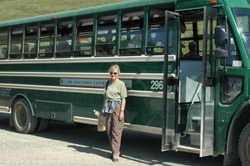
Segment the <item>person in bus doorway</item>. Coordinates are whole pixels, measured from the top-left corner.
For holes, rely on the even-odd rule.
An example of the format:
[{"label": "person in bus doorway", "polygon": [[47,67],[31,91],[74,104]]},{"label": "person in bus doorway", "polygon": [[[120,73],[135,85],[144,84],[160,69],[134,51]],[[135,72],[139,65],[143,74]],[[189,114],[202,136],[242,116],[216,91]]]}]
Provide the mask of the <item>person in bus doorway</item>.
[{"label": "person in bus doorway", "polygon": [[123,129],[124,117],[124,112],[126,101],[127,93],[127,89],[124,82],[120,80],[119,81],[120,68],[118,65],[114,65],[109,68],[110,80],[108,80],[105,86],[104,91],[104,99],[102,108],[103,112],[98,115],[100,116],[104,115],[106,118],[106,129],[112,152],[112,156],[111,156],[114,162],[119,162],[120,150],[122,133]]},{"label": "person in bus doorway", "polygon": [[189,45],[189,52],[184,55],[184,58],[189,58],[196,59],[200,58],[199,54],[197,52],[197,44],[194,40],[193,42],[190,42]]}]

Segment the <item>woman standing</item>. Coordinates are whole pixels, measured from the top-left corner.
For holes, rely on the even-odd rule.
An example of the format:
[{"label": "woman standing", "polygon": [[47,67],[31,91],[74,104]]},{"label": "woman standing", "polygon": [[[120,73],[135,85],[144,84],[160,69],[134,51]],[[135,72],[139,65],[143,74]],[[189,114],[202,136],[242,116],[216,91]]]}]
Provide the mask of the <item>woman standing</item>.
[{"label": "woman standing", "polygon": [[[125,85],[123,81],[119,80],[118,77],[120,73],[120,68],[118,65],[114,65],[109,68],[110,77],[112,78],[107,82],[107,83],[104,90],[104,98],[103,105],[102,109],[104,114],[106,117],[106,123],[107,121],[106,127],[107,133],[111,148],[112,152],[112,157],[114,162],[118,162],[119,161],[120,149],[122,133],[123,129],[124,115],[125,103],[126,105],[127,90]],[[102,114],[98,115],[102,117]]]}]

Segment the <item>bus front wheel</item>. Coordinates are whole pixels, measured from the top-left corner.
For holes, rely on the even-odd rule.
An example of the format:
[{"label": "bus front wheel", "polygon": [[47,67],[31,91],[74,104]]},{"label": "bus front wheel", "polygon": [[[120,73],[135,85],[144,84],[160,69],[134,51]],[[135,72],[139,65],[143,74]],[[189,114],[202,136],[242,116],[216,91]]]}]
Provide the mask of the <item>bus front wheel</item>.
[{"label": "bus front wheel", "polygon": [[25,99],[18,99],[14,104],[13,108],[12,117],[14,126],[17,132],[26,134],[31,133],[36,129],[37,123],[37,118],[33,116],[29,105]]},{"label": "bus front wheel", "polygon": [[250,164],[250,123],[247,125],[246,125],[241,133],[239,140],[239,155],[241,162],[243,166],[249,166]]}]

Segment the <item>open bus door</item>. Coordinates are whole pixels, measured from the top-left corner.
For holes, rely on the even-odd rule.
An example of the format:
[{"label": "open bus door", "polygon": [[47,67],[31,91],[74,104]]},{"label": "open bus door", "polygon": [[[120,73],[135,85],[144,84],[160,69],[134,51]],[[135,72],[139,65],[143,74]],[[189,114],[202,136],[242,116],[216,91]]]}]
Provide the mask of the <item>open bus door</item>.
[{"label": "open bus door", "polygon": [[164,67],[164,79],[163,86],[164,84],[163,93],[163,115],[162,138],[162,151],[171,150],[175,149],[175,144],[176,122],[176,112],[178,101],[178,77],[179,73],[178,60],[179,59],[177,55],[179,55],[178,50],[180,39],[179,35],[180,35],[179,31],[180,27],[179,15],[176,13],[165,11],[165,40]]},{"label": "open bus door", "polygon": [[214,35],[215,27],[217,23],[217,9],[209,7],[204,8],[203,42],[203,46],[202,69],[202,89],[201,112],[200,145],[200,157],[209,156],[214,155],[214,121],[215,99],[215,62],[216,64],[214,53]]},{"label": "open bus door", "polygon": [[[173,48],[172,53],[180,56],[180,18],[178,14],[166,11],[165,20],[166,43],[165,48],[164,75],[163,109],[162,147],[162,151],[171,150],[178,150],[191,152],[200,154],[200,157],[209,156],[214,154],[214,123],[215,97],[215,62],[216,64],[214,53],[214,34],[217,18],[217,10],[209,7],[204,7],[204,11],[198,14],[203,14],[203,49],[202,62],[196,61],[195,65],[200,63],[200,68],[194,69],[201,73],[201,80],[197,82],[199,86],[195,91],[195,94],[191,95],[195,99],[195,97],[201,95],[197,101],[192,99],[191,103],[184,118],[187,118],[185,130],[180,129],[180,119],[182,115],[179,114],[182,102],[179,99],[179,89],[181,90],[182,86],[187,86],[182,81],[183,75],[183,71],[180,73],[181,67],[179,61],[179,57],[177,56],[175,61],[170,61],[169,57],[171,53],[169,53],[169,45],[171,32],[171,28],[173,32],[172,36],[178,47]],[[176,67],[175,71],[171,70],[171,65]],[[188,95],[185,93],[181,93],[180,95]],[[193,122],[194,126],[190,127]],[[186,66],[189,68],[194,66]],[[178,82],[182,82],[182,84]]]}]

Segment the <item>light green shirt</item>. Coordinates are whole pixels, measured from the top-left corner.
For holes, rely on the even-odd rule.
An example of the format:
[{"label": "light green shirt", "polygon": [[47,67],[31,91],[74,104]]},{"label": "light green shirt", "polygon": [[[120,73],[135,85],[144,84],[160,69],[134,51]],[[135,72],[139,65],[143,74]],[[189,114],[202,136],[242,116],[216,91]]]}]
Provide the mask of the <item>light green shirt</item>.
[{"label": "light green shirt", "polygon": [[112,99],[119,99],[126,98],[127,96],[127,89],[124,82],[120,80],[116,81],[118,82],[112,84],[112,83],[110,80],[107,87],[107,91],[106,89],[106,85],[105,84],[104,91],[104,97]]}]

